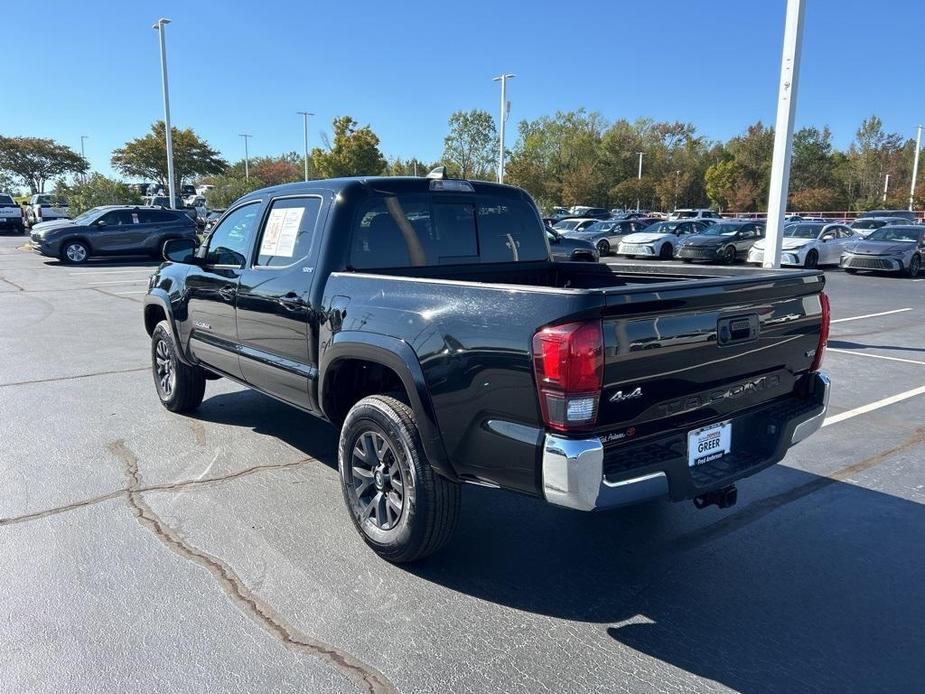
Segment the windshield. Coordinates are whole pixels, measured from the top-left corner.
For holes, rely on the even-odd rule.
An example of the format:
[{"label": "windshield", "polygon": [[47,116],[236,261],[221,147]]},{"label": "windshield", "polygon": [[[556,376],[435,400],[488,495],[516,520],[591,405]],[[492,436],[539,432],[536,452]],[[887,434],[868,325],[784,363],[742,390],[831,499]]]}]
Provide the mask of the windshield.
[{"label": "windshield", "polygon": [[596,222],[590,225],[586,228],[582,230],[583,232],[592,233],[610,232],[616,227],[616,223],[611,221],[602,221],[600,222]]},{"label": "windshield", "polygon": [[576,220],[569,220],[567,221],[561,221],[555,224],[553,228],[560,231],[569,231],[573,229],[580,223]]},{"label": "windshield", "polygon": [[793,224],[785,227],[783,234],[784,237],[811,239],[816,238],[822,229],[822,225],[816,224]]},{"label": "windshield", "polygon": [[664,234],[673,233],[679,225],[679,222],[673,221],[660,221],[662,222],[657,222],[648,226],[644,229],[644,233],[651,233]]},{"label": "windshield", "polygon": [[67,199],[51,195],[41,195],[36,197],[36,204],[52,206],[67,206]]},{"label": "windshield", "polygon": [[851,226],[852,229],[876,229],[886,224],[886,222],[882,220],[870,219],[862,219],[854,222]]},{"label": "windshield", "polygon": [[868,241],[909,242],[917,242],[921,233],[917,230],[899,226],[884,226],[879,229],[871,233],[866,239]]},{"label": "windshield", "polygon": [[730,236],[734,235],[742,228],[743,224],[739,223],[720,223],[711,226],[704,230],[700,235],[703,236]]},{"label": "windshield", "polygon": [[3,194],[4,195],[0,195],[0,205],[6,205],[11,206],[16,204],[11,196]]},{"label": "windshield", "polygon": [[697,213],[693,210],[676,210],[673,214],[674,217],[678,219],[693,218],[697,216]]},{"label": "windshield", "polygon": [[104,208],[102,207],[94,207],[80,214],[72,220],[76,224],[86,224],[92,221],[96,217],[97,217]]}]

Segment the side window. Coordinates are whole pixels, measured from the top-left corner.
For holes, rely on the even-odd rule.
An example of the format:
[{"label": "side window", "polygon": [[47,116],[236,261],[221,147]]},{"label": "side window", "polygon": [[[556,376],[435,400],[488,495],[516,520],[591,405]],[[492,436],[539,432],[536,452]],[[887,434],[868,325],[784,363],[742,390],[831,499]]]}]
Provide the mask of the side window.
[{"label": "side window", "polygon": [[169,212],[155,209],[140,208],[138,211],[138,217],[139,223],[145,224],[152,223],[165,223],[175,221],[176,218]]},{"label": "side window", "polygon": [[130,225],[134,223],[131,212],[130,210],[114,210],[107,213],[100,218],[107,226],[117,226]]},{"label": "side window", "polygon": [[305,197],[278,199],[273,202],[263,228],[256,265],[268,267],[288,266],[307,256],[310,251],[322,203],[322,198],[314,195]]},{"label": "side window", "polygon": [[740,229],[739,234],[739,238],[744,239],[750,239],[755,237],[755,226],[752,224],[746,224]]},{"label": "side window", "polygon": [[233,211],[223,219],[210,236],[208,250],[205,257],[205,264],[243,267],[254,236],[257,219],[257,213],[260,207],[259,203],[251,203]]}]

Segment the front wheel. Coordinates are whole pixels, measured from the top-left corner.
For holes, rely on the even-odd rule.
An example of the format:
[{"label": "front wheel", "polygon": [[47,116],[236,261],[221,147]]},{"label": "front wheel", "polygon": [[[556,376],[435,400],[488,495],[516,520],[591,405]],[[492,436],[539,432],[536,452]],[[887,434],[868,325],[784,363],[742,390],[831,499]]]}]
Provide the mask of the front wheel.
[{"label": "front wheel", "polygon": [[152,369],[158,396],[162,405],[170,411],[180,413],[195,410],[202,402],[205,390],[205,375],[202,368],[185,364],[177,358],[177,349],[167,320],[158,323],[151,336],[151,349]]},{"label": "front wheel", "polygon": [[659,258],[663,260],[668,260],[672,259],[673,255],[673,246],[669,243],[664,243],[660,249]]},{"label": "front wheel", "polygon": [[609,242],[605,239],[601,239],[597,244],[597,248],[598,252],[601,257],[605,257],[610,254],[611,248]]},{"label": "front wheel", "polygon": [[815,269],[818,265],[818,254],[816,250],[810,250],[807,254],[806,258],[804,262],[804,267],[808,269]]},{"label": "front wheel", "polygon": [[435,552],[449,542],[458,520],[461,498],[459,485],[436,474],[425,455],[412,410],[404,403],[390,396],[374,395],[362,399],[351,408],[341,429],[338,460],[343,495],[353,523],[368,546],[387,561],[398,563],[415,561]]},{"label": "front wheel", "polygon": [[734,263],[736,258],[736,251],[734,246],[728,246],[723,252],[722,258],[724,263],[730,265]]},{"label": "front wheel", "polygon": [[89,247],[84,243],[80,241],[68,241],[63,247],[61,253],[61,260],[69,264],[80,264],[85,263],[88,259],[90,254]]},{"label": "front wheel", "polygon": [[855,269],[845,269],[845,272],[848,274],[853,275],[857,274],[858,271]]},{"label": "front wheel", "polygon": [[921,269],[921,260],[919,255],[914,255],[910,261],[909,267],[906,273],[908,277],[913,278],[917,277],[920,273]]}]

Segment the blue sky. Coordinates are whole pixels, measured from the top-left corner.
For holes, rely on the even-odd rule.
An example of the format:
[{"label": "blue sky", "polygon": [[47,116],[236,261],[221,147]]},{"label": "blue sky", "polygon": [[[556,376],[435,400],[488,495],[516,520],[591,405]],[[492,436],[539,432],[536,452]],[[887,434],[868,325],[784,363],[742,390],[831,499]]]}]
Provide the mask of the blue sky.
[{"label": "blue sky", "polygon": [[[302,149],[301,110],[315,111],[309,138],[317,145],[335,115],[349,114],[376,130],[385,155],[439,159],[448,116],[455,110],[477,108],[498,112],[499,92],[491,77],[503,71],[517,73],[508,93],[512,104],[509,139],[517,121],[580,107],[600,111],[607,119],[645,117],[693,122],[708,138],[727,139],[758,119],[773,123],[786,0],[549,1],[545,0],[388,2],[364,0],[345,2],[121,2],[53,0],[19,15],[18,30],[3,32],[4,97],[0,104],[0,134],[51,137],[79,149],[80,135],[89,135],[85,149],[93,167],[108,173],[110,150],[145,132],[163,114],[157,33],[150,26],[161,15],[172,19],[167,35],[173,123],[193,128],[232,161],[244,157],[240,132],[252,133],[251,156]],[[915,125],[925,120],[923,30],[925,4],[918,0],[807,0],[797,125],[830,125],[837,146],[849,143],[861,119],[876,111],[889,129],[913,137]]]}]

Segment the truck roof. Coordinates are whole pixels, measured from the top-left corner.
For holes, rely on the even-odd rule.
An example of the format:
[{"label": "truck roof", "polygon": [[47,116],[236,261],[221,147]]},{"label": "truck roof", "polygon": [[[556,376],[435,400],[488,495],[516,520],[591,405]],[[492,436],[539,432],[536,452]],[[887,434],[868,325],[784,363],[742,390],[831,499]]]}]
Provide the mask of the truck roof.
[{"label": "truck roof", "polygon": [[[441,179],[407,176],[366,176],[364,177],[351,177],[320,179],[283,184],[257,190],[242,196],[241,201],[262,198],[267,195],[294,195],[316,191],[320,189],[338,193],[357,188],[364,188],[396,194],[430,192],[433,181],[442,180],[450,181],[463,179]],[[506,196],[521,196],[526,195],[521,189],[513,186],[483,181],[469,180],[475,192]]]}]

